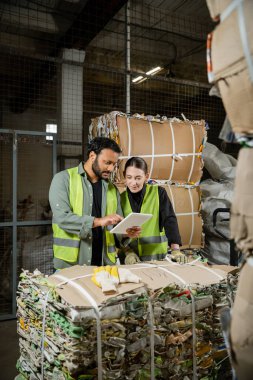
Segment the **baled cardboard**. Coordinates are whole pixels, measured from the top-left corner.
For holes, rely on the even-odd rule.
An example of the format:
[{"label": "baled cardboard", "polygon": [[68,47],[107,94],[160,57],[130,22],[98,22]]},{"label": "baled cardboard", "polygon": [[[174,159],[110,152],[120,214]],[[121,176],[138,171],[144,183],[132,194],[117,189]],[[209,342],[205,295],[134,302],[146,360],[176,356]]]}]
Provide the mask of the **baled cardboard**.
[{"label": "baled cardboard", "polygon": [[202,170],[203,164],[200,152],[205,134],[205,123],[203,120],[194,122],[174,120],[173,119],[162,122],[148,122],[147,120],[131,117],[117,116],[117,123],[119,134],[119,141],[122,151],[122,157],[120,161],[118,176],[117,180],[120,182],[123,180],[123,172],[125,163],[127,159],[133,156],[138,156],[142,157],[146,160],[150,170],[150,178],[166,180],[170,179],[171,181],[180,183],[199,182],[202,175]]},{"label": "baled cardboard", "polygon": [[253,348],[253,291],[252,293],[253,285],[253,262],[251,257],[250,260],[243,266],[240,276],[238,286],[232,313],[231,330],[231,340],[233,355],[232,354],[233,361],[233,365],[236,371],[237,376],[239,380],[248,380],[252,378],[253,368],[253,362],[252,358]]},{"label": "baled cardboard", "polygon": [[253,189],[253,149],[247,148],[242,148],[239,153],[236,173],[234,189],[233,204],[232,209],[235,205],[236,211],[243,215],[253,216],[252,187]]},{"label": "baled cardboard", "polygon": [[[243,21],[238,18],[238,8],[236,7],[229,16],[224,19],[216,28],[213,33],[211,48],[211,57],[213,69],[213,82],[217,82],[228,117],[234,131],[238,133],[253,133],[253,78],[250,78],[250,73],[245,55],[245,49],[248,50],[252,62],[253,46],[253,25],[252,21],[253,7],[253,2],[249,0],[242,1],[243,11]],[[241,33],[244,28],[245,33],[243,39]],[[243,28],[239,26],[243,24]]]},{"label": "baled cardboard", "polygon": [[191,188],[172,186],[174,185],[163,185],[172,203],[175,213],[177,217],[179,229],[182,240],[182,248],[199,248],[203,247],[204,242],[203,231],[203,223],[200,212],[201,205],[200,192],[200,188],[198,187]]},{"label": "baled cardboard", "polygon": [[237,133],[244,134],[253,134],[253,85],[249,76],[249,72],[245,66],[242,71],[230,77],[227,77],[225,81],[221,80],[218,84],[221,94],[223,103],[232,127],[233,131]]},{"label": "baled cardboard", "polygon": [[253,204],[252,199],[253,177],[253,168],[252,164],[253,160],[253,150],[249,148],[242,148],[239,153],[238,162],[235,181],[234,194],[231,210],[230,228],[231,236],[235,241],[239,250],[246,254],[253,250]]},{"label": "baled cardboard", "polygon": [[213,20],[217,20],[222,13],[228,6],[231,2],[231,0],[206,0],[210,15]]}]

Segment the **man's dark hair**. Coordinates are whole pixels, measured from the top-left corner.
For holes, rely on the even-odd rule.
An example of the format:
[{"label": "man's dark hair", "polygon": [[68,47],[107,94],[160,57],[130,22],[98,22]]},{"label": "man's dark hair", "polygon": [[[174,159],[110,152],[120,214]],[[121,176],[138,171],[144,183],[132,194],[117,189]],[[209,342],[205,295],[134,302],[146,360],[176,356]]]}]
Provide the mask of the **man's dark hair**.
[{"label": "man's dark hair", "polygon": [[87,154],[88,159],[89,157],[89,155],[92,151],[98,155],[100,154],[103,149],[110,149],[115,152],[117,153],[121,153],[121,150],[118,144],[113,140],[109,138],[105,137],[96,137],[88,143]]},{"label": "man's dark hair", "polygon": [[143,158],[139,157],[130,157],[132,158],[128,159],[125,165],[124,171],[123,173],[125,177],[126,169],[129,167],[134,167],[138,169],[141,169],[146,175],[148,172],[148,167],[146,162]]}]

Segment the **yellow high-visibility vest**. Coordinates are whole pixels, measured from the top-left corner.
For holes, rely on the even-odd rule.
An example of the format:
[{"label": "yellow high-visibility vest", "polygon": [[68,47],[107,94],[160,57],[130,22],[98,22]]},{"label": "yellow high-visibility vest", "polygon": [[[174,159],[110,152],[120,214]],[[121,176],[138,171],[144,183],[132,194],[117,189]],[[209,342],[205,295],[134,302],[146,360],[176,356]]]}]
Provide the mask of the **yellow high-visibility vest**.
[{"label": "yellow high-visibility vest", "polygon": [[[53,223],[53,245],[54,257],[70,263],[74,263],[78,261],[80,242],[80,237],[74,234],[67,232],[60,228],[58,224]],[[82,216],[83,214],[83,189],[81,176],[78,172],[78,166],[67,170],[69,174],[69,197],[70,203],[73,213]],[[117,211],[117,191],[115,187],[112,183],[109,183],[107,192],[106,215],[115,214]],[[114,235],[110,233],[106,226],[104,229],[106,245],[106,254],[108,258],[112,263],[116,263],[116,253],[117,253],[115,244]]]},{"label": "yellow high-visibility vest", "polygon": [[[140,212],[143,213],[148,213],[153,215],[151,219],[144,223],[142,227],[142,231],[140,236],[138,239],[134,239],[130,244],[131,248],[137,253],[142,260],[146,260],[162,259],[167,254],[168,246],[168,241],[164,229],[160,232],[159,225],[159,200],[158,185],[150,185],[146,184],[146,190]],[[129,215],[132,211],[127,191],[126,191],[121,194],[121,204],[124,216]]]}]

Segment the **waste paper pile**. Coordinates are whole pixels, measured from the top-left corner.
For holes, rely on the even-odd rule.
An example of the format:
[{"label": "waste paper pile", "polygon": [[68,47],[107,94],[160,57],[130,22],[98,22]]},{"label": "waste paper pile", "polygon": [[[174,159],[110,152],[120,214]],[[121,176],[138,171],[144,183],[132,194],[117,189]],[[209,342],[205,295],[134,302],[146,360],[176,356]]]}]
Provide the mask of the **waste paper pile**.
[{"label": "waste paper pile", "polygon": [[202,264],[188,265],[179,265],[164,261],[125,266],[139,282],[118,284],[114,292],[106,293],[92,281],[96,268],[76,266],[60,271],[47,278],[38,271],[31,273],[23,271],[18,288],[17,310],[20,355],[17,366],[20,373],[15,380],[27,379],[32,380],[40,379],[57,380],[109,379],[192,379],[195,372],[199,379],[211,379],[219,369],[219,364],[227,355],[224,345],[218,316],[219,308],[231,304],[236,289],[237,275],[231,267],[222,266],[209,268]]}]

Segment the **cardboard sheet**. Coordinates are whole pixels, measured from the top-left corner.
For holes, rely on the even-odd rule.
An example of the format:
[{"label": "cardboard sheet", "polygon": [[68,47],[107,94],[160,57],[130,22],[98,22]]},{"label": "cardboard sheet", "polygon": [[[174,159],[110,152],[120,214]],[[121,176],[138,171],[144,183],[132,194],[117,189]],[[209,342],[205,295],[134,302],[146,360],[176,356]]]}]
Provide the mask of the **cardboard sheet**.
[{"label": "cardboard sheet", "polygon": [[[91,307],[90,299],[93,299],[97,305],[101,305],[105,301],[110,298],[114,297],[114,295],[107,295],[103,294],[102,290],[91,281],[92,274],[95,267],[91,266],[78,266],[78,265],[70,268],[64,269],[54,274],[49,277],[50,282],[54,284],[54,285],[58,285],[64,282],[57,290],[57,291],[63,299],[71,305],[77,307]],[[128,292],[143,287],[142,283],[134,284],[132,283],[122,284],[123,285],[118,286],[118,290],[116,295],[123,294]],[[89,295],[89,299],[85,295],[87,291]]]},{"label": "cardboard sheet", "polygon": [[84,295],[86,291],[97,305],[102,305],[103,302],[117,295],[126,293],[135,290],[142,289],[144,284],[149,290],[157,290],[172,283],[183,284],[192,284],[209,285],[219,282],[227,276],[227,272],[223,270],[214,268],[210,269],[206,269],[205,265],[201,264],[197,264],[193,266],[187,265],[172,264],[166,261],[158,261],[151,264],[143,263],[132,265],[127,265],[121,266],[129,269],[140,278],[142,282],[138,284],[129,283],[119,285],[115,295],[104,295],[101,289],[94,284],[91,280],[94,267],[82,266],[75,266],[64,269],[50,276],[49,281],[53,284],[57,285],[65,281],[57,290],[60,295],[66,302],[75,307],[85,307],[90,308],[91,304],[87,297]]}]

